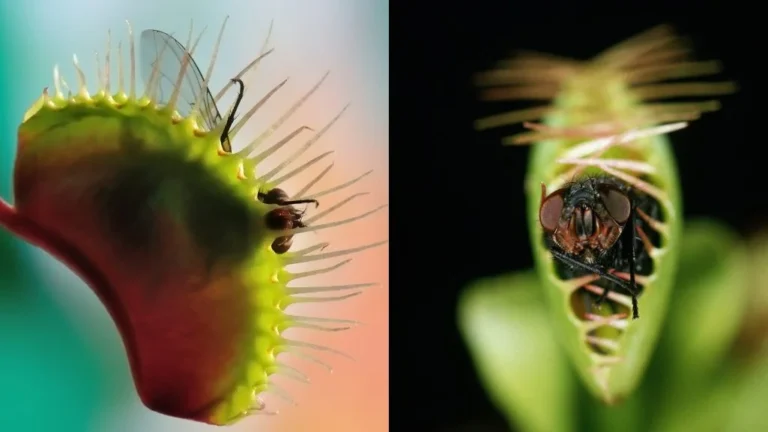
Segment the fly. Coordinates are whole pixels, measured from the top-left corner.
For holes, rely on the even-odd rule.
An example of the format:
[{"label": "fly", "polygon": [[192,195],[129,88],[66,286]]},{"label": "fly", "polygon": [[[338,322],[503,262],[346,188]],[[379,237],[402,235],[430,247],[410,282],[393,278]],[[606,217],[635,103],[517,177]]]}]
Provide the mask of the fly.
[{"label": "fly", "polygon": [[[560,272],[570,272],[574,276],[596,274],[604,281],[602,291],[595,304],[600,305],[611,290],[620,290],[631,295],[633,318],[638,318],[637,296],[641,293],[636,278],[638,273],[649,273],[651,261],[645,248],[639,247],[636,240],[649,238],[643,229],[643,216],[658,213],[658,204],[644,194],[609,176],[584,178],[573,182],[549,194],[542,184],[542,196],[539,214],[539,221],[544,232],[544,241],[554,257],[567,267]],[[628,273],[629,281],[618,276],[615,272]]]}]

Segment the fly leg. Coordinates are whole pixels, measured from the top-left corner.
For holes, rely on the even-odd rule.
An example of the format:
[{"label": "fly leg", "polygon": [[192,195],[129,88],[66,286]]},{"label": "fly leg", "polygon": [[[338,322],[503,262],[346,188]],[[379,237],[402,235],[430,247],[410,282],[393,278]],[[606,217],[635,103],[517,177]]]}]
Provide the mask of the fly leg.
[{"label": "fly leg", "polygon": [[[591,273],[599,275],[601,278],[614,283],[624,289],[630,291],[627,285],[626,281],[613,274],[608,272],[603,266],[593,265],[583,263],[573,258],[562,252],[553,249],[551,252],[553,256],[568,266],[581,269]],[[606,296],[609,289],[607,288],[601,296],[602,297]]]},{"label": "fly leg", "polygon": [[302,204],[307,204],[314,203],[316,207],[319,206],[319,202],[315,199],[307,199],[289,200],[287,195],[280,189],[275,188],[266,193],[258,192],[257,198],[262,202],[266,204],[285,206],[287,205]]},{"label": "fly leg", "polygon": [[244,84],[242,80],[238,78],[230,80],[234,83],[238,84],[239,88],[238,94],[232,109],[228,117],[224,128],[220,137],[220,141],[225,151],[231,152],[231,144],[228,136],[231,128],[234,121],[237,110],[242,99],[244,95]]},{"label": "fly leg", "polygon": [[629,269],[630,280],[629,285],[630,285],[628,290],[631,295],[632,301],[633,319],[639,319],[637,298],[638,290],[635,278],[636,274],[636,243],[637,217],[638,217],[636,205],[633,200],[632,202],[630,221],[630,246]]}]

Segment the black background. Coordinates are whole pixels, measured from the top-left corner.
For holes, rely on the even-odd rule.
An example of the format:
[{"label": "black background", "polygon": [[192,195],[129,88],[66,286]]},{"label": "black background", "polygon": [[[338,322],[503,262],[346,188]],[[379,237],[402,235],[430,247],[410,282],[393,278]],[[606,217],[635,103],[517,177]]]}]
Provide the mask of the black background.
[{"label": "black background", "polygon": [[691,37],[696,60],[721,59],[725,71],[717,78],[737,80],[740,93],[722,98],[723,110],[705,116],[671,137],[683,184],[685,217],[705,215],[723,220],[746,235],[768,221],[768,201],[764,196],[765,177],[757,166],[768,171],[765,155],[766,140],[758,135],[763,110],[751,102],[763,93],[756,76],[762,68],[762,42],[755,39],[759,24],[746,24],[742,17],[728,16],[729,9],[666,16],[647,13],[601,14],[581,5],[563,8],[552,2],[540,10],[512,1],[438,2],[434,3],[392,2],[390,17],[391,183],[391,325],[391,430],[446,431],[509,431],[480,386],[456,326],[456,302],[461,289],[472,280],[531,266],[523,187],[528,151],[525,147],[501,147],[501,137],[519,130],[513,127],[477,133],[472,124],[476,118],[521,106],[513,103],[480,103],[471,84],[472,75],[520,48],[585,59],[618,42],[661,23],[673,24],[680,33]]}]

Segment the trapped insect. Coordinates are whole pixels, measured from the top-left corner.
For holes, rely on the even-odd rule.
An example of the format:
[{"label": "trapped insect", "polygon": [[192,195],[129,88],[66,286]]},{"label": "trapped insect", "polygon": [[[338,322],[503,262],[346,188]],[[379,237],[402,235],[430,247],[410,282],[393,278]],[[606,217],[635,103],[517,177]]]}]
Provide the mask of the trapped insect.
[{"label": "trapped insect", "polygon": [[[169,102],[175,88],[181,89],[176,109],[182,117],[186,117],[192,113],[196,101],[201,100],[201,106],[198,112],[209,131],[221,122],[222,117],[216,104],[216,100],[211,92],[199,67],[183,44],[167,33],[156,29],[149,29],[142,32],[140,39],[140,51],[142,59],[142,74],[146,87],[155,89],[153,95],[161,105]],[[302,220],[305,211],[300,212],[292,205],[314,203],[316,208],[320,203],[314,199],[306,199],[290,200],[288,194],[283,189],[275,188],[265,192],[259,191],[256,199],[266,204],[281,206],[267,215],[269,228],[277,230],[287,230],[307,227]],[[245,91],[244,82],[237,76],[230,81],[239,86],[239,90],[220,137],[223,152],[232,153],[232,147],[229,134]],[[273,241],[272,250],[279,254],[285,253],[291,248],[293,235],[279,237]]]},{"label": "trapped insect", "polygon": [[[561,275],[568,278],[596,274],[602,278],[596,284],[602,284],[603,291],[596,300],[597,305],[602,304],[610,291],[618,291],[631,296],[633,318],[639,318],[637,297],[640,293],[635,273],[649,274],[652,263],[649,256],[654,244],[643,228],[643,217],[658,217],[658,204],[645,194],[610,176],[581,178],[547,195],[546,184],[541,183],[541,201],[539,213],[539,221],[544,232],[544,240],[554,257],[564,264],[559,270]],[[638,248],[637,239],[644,241],[644,248]],[[617,272],[628,275],[628,280],[617,276]]]}]

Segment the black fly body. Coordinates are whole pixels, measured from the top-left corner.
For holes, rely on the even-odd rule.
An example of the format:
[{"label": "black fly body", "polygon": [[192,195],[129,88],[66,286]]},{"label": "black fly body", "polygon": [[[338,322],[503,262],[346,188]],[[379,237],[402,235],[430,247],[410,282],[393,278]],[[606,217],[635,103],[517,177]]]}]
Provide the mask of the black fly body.
[{"label": "black fly body", "polygon": [[637,299],[643,289],[636,277],[652,273],[652,261],[644,242],[658,243],[658,235],[652,230],[647,230],[651,235],[646,234],[644,216],[659,219],[659,205],[654,199],[613,177],[605,175],[597,177],[585,177],[571,182],[548,195],[543,184],[539,220],[544,232],[544,241],[557,261],[557,271],[560,277],[565,279],[593,274],[601,278],[594,283],[603,290],[598,294],[584,290],[588,313],[592,304],[600,305],[611,290],[631,297],[633,318],[639,318]]}]

